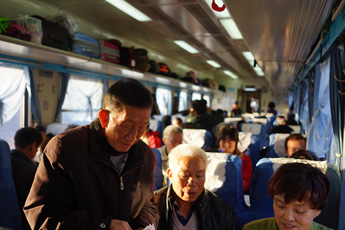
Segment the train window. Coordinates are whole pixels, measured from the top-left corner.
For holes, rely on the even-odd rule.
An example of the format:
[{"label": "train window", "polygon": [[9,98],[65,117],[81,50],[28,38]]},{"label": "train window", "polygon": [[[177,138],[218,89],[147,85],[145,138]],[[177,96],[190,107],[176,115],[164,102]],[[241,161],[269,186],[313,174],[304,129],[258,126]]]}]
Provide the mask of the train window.
[{"label": "train window", "polygon": [[179,111],[183,111],[188,109],[188,93],[185,91],[181,91],[179,95],[179,105],[178,109]]},{"label": "train window", "polygon": [[99,79],[71,75],[68,85],[66,96],[62,108],[62,123],[81,125],[88,124],[98,116],[98,112],[101,107],[102,100],[103,94],[103,80]]},{"label": "train window", "polygon": [[171,115],[172,111],[172,97],[171,90],[167,89],[168,88],[157,87],[156,94],[156,96],[157,104],[161,113],[161,115]]},{"label": "train window", "polygon": [[196,92],[193,92],[192,94],[192,98],[193,102],[195,100],[200,100],[202,98],[200,93]]},{"label": "train window", "polygon": [[206,100],[208,108],[209,107],[211,107],[211,100],[210,95],[203,95],[203,99]]},{"label": "train window", "polygon": [[23,68],[11,66],[0,65],[0,82],[1,80],[0,89],[0,139],[6,140],[10,147],[10,148],[14,148],[14,140],[13,140],[15,133],[19,128],[24,126],[24,119],[22,115],[24,110],[24,103],[26,84],[26,78],[25,73]]}]

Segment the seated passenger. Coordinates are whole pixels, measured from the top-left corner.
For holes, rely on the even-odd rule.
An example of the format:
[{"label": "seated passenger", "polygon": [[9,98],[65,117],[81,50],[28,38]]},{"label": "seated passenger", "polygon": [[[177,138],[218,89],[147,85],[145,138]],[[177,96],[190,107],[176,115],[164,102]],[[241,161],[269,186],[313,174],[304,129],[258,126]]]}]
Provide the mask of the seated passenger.
[{"label": "seated passenger", "polygon": [[173,149],[169,155],[169,164],[168,175],[172,185],[165,187],[160,190],[155,192],[155,197],[161,216],[158,227],[159,230],[171,229],[206,230],[228,230],[235,229],[235,214],[231,206],[211,192],[204,188],[205,175],[207,164],[207,157],[204,151],[200,148],[196,146],[185,144],[181,144]]},{"label": "seated passenger", "polygon": [[328,230],[329,228],[312,221],[317,217],[326,206],[330,189],[330,183],[326,176],[318,169],[308,164],[300,163],[287,163],[279,167],[270,180],[269,187],[269,193],[273,200],[274,217],[252,221],[244,226],[243,230],[275,230],[292,229],[315,230]]},{"label": "seated passenger", "polygon": [[183,127],[183,122],[181,118],[177,117],[175,117],[172,121],[172,125],[179,127],[183,128],[181,127]]},{"label": "seated passenger", "polygon": [[306,139],[303,135],[299,134],[292,134],[286,138],[285,141],[284,145],[284,149],[288,158],[290,158],[292,154],[298,151],[299,150],[306,150]]},{"label": "seated passenger", "polygon": [[166,186],[168,177],[167,173],[168,165],[168,156],[171,150],[178,145],[182,144],[183,140],[183,130],[182,128],[171,125],[165,128],[163,132],[163,141],[164,145],[157,150],[159,150],[161,154],[162,166],[162,173],[164,177],[163,184],[163,186]]},{"label": "seated passenger", "polygon": [[310,151],[306,150],[300,150],[296,152],[291,155],[290,158],[300,159],[313,160],[315,161],[319,159],[314,158],[311,153]]},{"label": "seated passenger", "polygon": [[293,129],[286,124],[286,120],[284,116],[279,116],[276,118],[277,124],[277,125],[272,127],[271,130],[271,134],[278,133],[292,133],[293,131]]},{"label": "seated passenger", "polygon": [[19,207],[21,211],[22,219],[22,229],[31,229],[27,221],[23,211],[23,208],[33,182],[37,168],[37,164],[33,160],[42,141],[42,137],[40,132],[36,129],[31,127],[26,127],[18,130],[15,135],[14,138],[15,149],[11,151],[11,160],[12,172],[18,200]]},{"label": "seated passenger", "polygon": [[153,131],[149,129],[149,125],[148,125],[145,130],[140,139],[152,148],[158,148],[162,146],[162,143],[160,137],[159,132]]},{"label": "seated passenger", "polygon": [[192,101],[189,114],[186,118],[186,123],[194,123],[198,129],[205,129],[211,132],[214,126],[222,122],[223,122],[223,118],[217,114],[218,113],[212,111],[211,113],[207,112],[207,108],[206,104],[204,100],[194,100],[196,101]]},{"label": "seated passenger", "polygon": [[244,193],[248,193],[249,191],[251,181],[253,173],[253,167],[251,158],[243,152],[239,151],[237,147],[239,139],[239,135],[236,129],[236,128],[233,127],[229,125],[225,125],[220,128],[217,139],[217,143],[218,149],[221,152],[236,155],[241,158],[242,162],[242,167],[241,169],[242,173],[243,185],[243,189]]}]

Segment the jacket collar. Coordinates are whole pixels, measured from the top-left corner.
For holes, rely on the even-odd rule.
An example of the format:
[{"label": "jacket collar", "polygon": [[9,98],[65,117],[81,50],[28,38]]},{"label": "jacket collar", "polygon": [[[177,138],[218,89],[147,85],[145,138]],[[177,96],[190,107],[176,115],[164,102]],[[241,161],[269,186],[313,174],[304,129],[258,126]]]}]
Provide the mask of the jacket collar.
[{"label": "jacket collar", "polygon": [[[112,167],[114,166],[110,160],[110,151],[111,146],[108,143],[104,134],[104,130],[100,122],[99,117],[90,124],[89,140],[90,157],[98,160],[102,161]],[[146,163],[144,143],[140,140],[132,146],[129,150],[128,159],[124,168],[123,173],[134,168]]]}]

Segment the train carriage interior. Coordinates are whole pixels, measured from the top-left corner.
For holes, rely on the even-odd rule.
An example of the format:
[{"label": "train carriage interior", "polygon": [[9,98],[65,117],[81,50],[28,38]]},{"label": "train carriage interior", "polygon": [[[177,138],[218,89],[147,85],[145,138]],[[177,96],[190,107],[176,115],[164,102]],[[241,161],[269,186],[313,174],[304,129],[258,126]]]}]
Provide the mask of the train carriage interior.
[{"label": "train carriage interior", "polygon": [[[108,87],[121,78],[133,78],[139,80],[151,91],[155,101],[149,129],[155,131],[162,137],[165,124],[163,119],[180,117],[184,124],[189,124],[187,115],[192,101],[203,100],[209,109],[221,116],[223,120],[210,129],[197,130],[195,126],[185,126],[186,132],[185,142],[196,144],[207,151],[212,167],[208,171],[210,179],[221,173],[221,186],[215,187],[210,181],[206,181],[207,187],[234,207],[239,229],[249,221],[273,215],[273,209],[267,209],[267,203],[273,204],[266,187],[277,159],[285,158],[284,143],[287,134],[280,140],[271,131],[273,126],[280,126],[278,116],[292,117],[291,133],[300,133],[306,137],[306,148],[314,153],[326,168],[325,173],[331,181],[331,198],[325,213],[316,220],[324,225],[336,229],[345,229],[344,214],[345,207],[344,136],[345,102],[345,55],[344,51],[345,31],[345,0],[107,0],[8,0],[1,3],[0,14],[0,139],[5,140],[12,150],[16,130],[35,122],[46,128],[46,132],[55,135],[65,131],[68,127],[88,124],[97,117],[102,104],[102,98]],[[243,193],[241,177],[241,161],[233,156],[227,156],[217,153],[213,160],[211,153],[217,151],[216,138],[221,124],[231,124],[239,130],[239,149],[251,157],[254,171],[249,192]],[[231,116],[231,111],[235,105],[241,110],[240,116]],[[275,110],[268,110],[270,102],[274,102]],[[57,27],[60,32],[48,32],[48,27],[52,30]]]}]

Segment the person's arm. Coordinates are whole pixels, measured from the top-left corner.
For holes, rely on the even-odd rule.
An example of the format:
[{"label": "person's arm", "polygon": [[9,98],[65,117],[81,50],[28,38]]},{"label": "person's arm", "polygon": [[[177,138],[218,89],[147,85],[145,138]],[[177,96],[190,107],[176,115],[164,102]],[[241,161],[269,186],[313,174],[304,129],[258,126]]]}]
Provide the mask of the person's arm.
[{"label": "person's arm", "polygon": [[159,218],[159,213],[157,205],[155,203],[153,190],[154,186],[154,174],[156,163],[156,158],[154,153],[153,153],[150,148],[150,154],[146,153],[147,155],[147,159],[146,170],[144,170],[143,175],[151,177],[150,178],[150,182],[151,186],[150,187],[146,187],[146,191],[143,191],[143,193],[141,199],[146,199],[145,203],[143,207],[140,211],[137,217],[130,221],[130,225],[134,229],[143,229],[147,226],[154,223],[154,227],[157,229]]},{"label": "person's arm", "polygon": [[103,216],[99,213],[90,212],[85,210],[77,210],[76,205],[77,198],[75,195],[74,186],[71,178],[65,170],[63,166],[63,159],[61,159],[63,154],[57,154],[62,152],[61,144],[58,138],[55,138],[49,143],[42,160],[37,170],[33,184],[25,204],[24,211],[28,221],[32,229],[108,229],[111,218],[110,216]]}]

